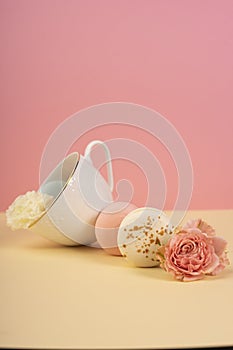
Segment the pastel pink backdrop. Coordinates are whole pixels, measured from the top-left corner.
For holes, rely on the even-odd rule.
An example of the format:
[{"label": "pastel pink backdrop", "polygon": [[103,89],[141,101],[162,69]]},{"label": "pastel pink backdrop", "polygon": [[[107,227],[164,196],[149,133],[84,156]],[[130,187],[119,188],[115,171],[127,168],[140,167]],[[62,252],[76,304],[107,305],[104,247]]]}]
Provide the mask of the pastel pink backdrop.
[{"label": "pastel pink backdrop", "polygon": [[[232,208],[233,183],[232,179],[233,119],[233,0],[176,0],[172,1],[162,0],[118,0],[114,1],[108,0],[0,0],[1,96],[1,133],[0,137],[1,155],[0,209],[4,210],[17,195],[38,187],[39,181],[38,170],[43,149],[50,135],[59,124],[72,114],[83,108],[99,103],[115,101],[127,101],[147,106],[156,110],[166,117],[179,131],[186,143],[192,159],[194,171],[194,189],[190,208]],[[93,138],[123,137],[129,135],[134,139],[143,141],[155,154],[159,155],[168,181],[168,195],[166,206],[170,207],[174,201],[177,178],[174,167],[170,166],[166,157],[161,157],[165,152],[153,139],[141,136],[138,132],[131,133],[121,126],[86,134],[76,145],[82,152],[87,142]],[[144,197],[143,177],[137,174],[138,187],[135,201],[140,203],[139,196]],[[134,167],[125,167],[122,163],[117,177],[133,175]]]}]

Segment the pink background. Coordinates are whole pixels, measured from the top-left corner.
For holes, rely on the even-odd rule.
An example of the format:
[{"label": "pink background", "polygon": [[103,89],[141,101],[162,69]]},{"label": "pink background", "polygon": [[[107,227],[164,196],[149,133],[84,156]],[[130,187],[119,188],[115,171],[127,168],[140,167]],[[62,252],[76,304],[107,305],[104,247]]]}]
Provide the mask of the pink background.
[{"label": "pink background", "polygon": [[[99,103],[115,101],[127,101],[147,106],[158,111],[173,123],[185,140],[192,159],[194,171],[194,189],[190,208],[232,208],[233,183],[232,179],[233,119],[233,23],[232,18],[233,0],[176,0],[172,1],[162,0],[123,1],[119,0],[55,0],[0,0],[0,6],[1,98],[1,125],[0,134],[1,155],[0,209],[4,210],[17,195],[38,187],[39,181],[38,170],[43,149],[51,133],[67,117],[81,109]],[[113,129],[109,128],[86,134],[76,145],[81,152],[89,140],[96,138],[124,137],[130,135],[134,140],[142,141],[156,153],[160,152],[160,160],[167,177],[168,187],[167,208],[174,202],[177,179],[167,157],[162,157],[164,150],[151,139],[137,132],[131,133],[120,126]],[[143,178],[137,175],[138,191],[135,198],[136,204],[143,195]],[[121,166],[117,177],[134,175],[134,168]]]}]

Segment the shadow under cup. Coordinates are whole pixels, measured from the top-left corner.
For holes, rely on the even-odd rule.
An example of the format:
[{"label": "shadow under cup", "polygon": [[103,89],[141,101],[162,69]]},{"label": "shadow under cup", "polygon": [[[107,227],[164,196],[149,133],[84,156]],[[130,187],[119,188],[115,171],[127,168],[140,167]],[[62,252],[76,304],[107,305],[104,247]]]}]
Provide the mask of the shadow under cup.
[{"label": "shadow under cup", "polygon": [[95,232],[95,222],[99,213],[108,203],[112,201],[112,195],[107,183],[97,169],[93,167],[92,163],[76,152],[67,156],[51,173],[41,186],[39,191],[52,197],[47,206],[45,212],[36,222],[31,225],[30,229],[36,233],[48,239],[64,245],[74,246],[77,245],[85,245],[97,247]]}]

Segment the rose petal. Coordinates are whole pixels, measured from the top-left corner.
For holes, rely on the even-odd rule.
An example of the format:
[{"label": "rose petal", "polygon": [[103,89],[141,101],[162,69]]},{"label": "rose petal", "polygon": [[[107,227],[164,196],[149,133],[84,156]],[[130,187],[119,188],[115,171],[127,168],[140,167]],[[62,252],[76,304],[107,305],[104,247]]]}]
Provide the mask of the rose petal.
[{"label": "rose petal", "polygon": [[200,233],[203,234],[203,233],[200,229],[195,227],[196,228],[188,228],[184,231],[189,233],[192,234],[197,234],[195,233],[200,234]]},{"label": "rose petal", "polygon": [[198,274],[200,275],[190,276],[184,276],[183,281],[185,282],[189,282],[202,279],[204,278],[204,274]]},{"label": "rose petal", "polygon": [[216,237],[212,237],[213,244],[215,251],[215,253],[219,256],[223,253],[226,248],[227,244],[227,242],[221,237],[220,237],[214,236]]},{"label": "rose petal", "polygon": [[229,258],[228,260],[227,253],[225,252],[223,252],[219,259],[220,261],[219,265],[212,271],[211,275],[216,275],[220,273],[226,266],[227,265],[231,264],[230,263]]},{"label": "rose petal", "polygon": [[218,274],[223,271],[223,270],[225,267],[225,265],[220,263],[210,274],[210,275],[214,276]]},{"label": "rose petal", "polygon": [[191,228],[197,228],[201,230],[201,232],[205,233],[209,236],[213,236],[215,235],[215,231],[214,228],[201,219],[199,218],[200,219],[196,219],[188,221],[183,227],[184,230]]},{"label": "rose petal", "polygon": [[220,262],[219,259],[219,257],[214,253],[212,257],[212,261],[210,263],[203,271],[205,274],[211,274],[218,266]]}]

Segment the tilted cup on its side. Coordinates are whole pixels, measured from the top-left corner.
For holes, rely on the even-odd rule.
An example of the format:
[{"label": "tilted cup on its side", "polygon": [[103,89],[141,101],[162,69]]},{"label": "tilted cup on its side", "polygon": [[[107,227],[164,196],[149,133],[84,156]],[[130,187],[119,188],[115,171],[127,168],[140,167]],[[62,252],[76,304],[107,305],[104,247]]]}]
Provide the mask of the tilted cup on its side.
[{"label": "tilted cup on its side", "polygon": [[[112,167],[110,153],[105,143],[101,141],[93,141],[87,146],[84,157],[76,152],[69,155],[55,168],[41,186],[39,191],[47,194],[53,197],[53,200],[42,216],[30,226],[30,229],[36,233],[46,238],[61,244],[73,246],[83,244],[81,245],[97,246],[95,234],[95,222],[99,213],[112,201],[113,179]],[[108,183],[96,168],[93,166],[90,155],[91,150],[94,145],[99,145],[103,146],[106,154],[108,171]]]}]

